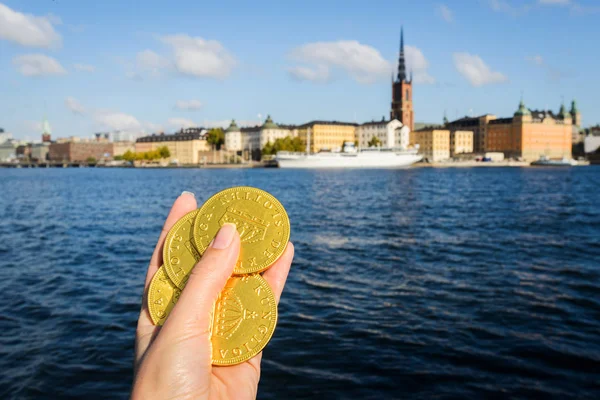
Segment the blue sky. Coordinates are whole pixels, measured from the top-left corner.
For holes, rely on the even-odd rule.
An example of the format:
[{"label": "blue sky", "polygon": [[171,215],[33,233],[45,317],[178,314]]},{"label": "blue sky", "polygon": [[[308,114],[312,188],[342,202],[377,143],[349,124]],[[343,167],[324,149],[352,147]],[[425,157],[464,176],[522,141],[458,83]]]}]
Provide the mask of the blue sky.
[{"label": "blue sky", "polygon": [[597,73],[600,57],[598,53],[600,2],[585,0],[355,1],[163,1],[128,2],[107,0],[99,2],[57,0],[0,1],[0,126],[18,138],[39,139],[41,121],[46,114],[53,128],[53,137],[88,136],[95,132],[116,129],[170,132],[186,125],[215,126],[233,118],[248,124],[271,114],[278,123],[301,123],[314,119],[330,119],[360,122],[388,115],[390,106],[390,75],[397,58],[400,28],[403,24],[410,68],[415,72],[414,105],[416,121],[441,122],[445,109],[449,118],[488,113],[509,117],[517,107],[522,91],[528,107],[558,109],[563,95],[566,104],[576,97],[586,127],[600,122],[600,85]]}]

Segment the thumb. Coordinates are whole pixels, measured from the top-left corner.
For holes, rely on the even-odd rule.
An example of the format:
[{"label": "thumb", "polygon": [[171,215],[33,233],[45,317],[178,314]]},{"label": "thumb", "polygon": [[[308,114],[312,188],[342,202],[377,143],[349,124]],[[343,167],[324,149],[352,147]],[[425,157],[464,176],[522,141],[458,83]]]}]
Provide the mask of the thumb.
[{"label": "thumb", "polygon": [[177,303],[163,327],[163,331],[173,330],[180,333],[184,332],[195,335],[209,334],[213,307],[232,272],[237,261],[240,249],[240,238],[235,224],[226,223],[221,228],[210,245],[192,271],[185,287]]}]

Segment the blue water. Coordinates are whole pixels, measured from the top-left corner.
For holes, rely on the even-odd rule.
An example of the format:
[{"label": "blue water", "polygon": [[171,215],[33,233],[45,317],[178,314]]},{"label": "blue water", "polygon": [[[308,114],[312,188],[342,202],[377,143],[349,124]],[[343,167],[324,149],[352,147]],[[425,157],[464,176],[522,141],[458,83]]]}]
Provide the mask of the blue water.
[{"label": "blue water", "polygon": [[281,302],[278,328],[264,355],[259,397],[266,399],[293,398],[471,398],[494,397],[600,398],[600,167],[563,169],[414,169],[398,171],[366,171],[65,169],[0,170],[0,398],[127,398],[130,389],[134,332],[147,262],[173,199],[183,190],[195,191],[200,203],[218,190],[235,185],[252,185],[269,191],[280,199],[289,212],[297,255]]}]

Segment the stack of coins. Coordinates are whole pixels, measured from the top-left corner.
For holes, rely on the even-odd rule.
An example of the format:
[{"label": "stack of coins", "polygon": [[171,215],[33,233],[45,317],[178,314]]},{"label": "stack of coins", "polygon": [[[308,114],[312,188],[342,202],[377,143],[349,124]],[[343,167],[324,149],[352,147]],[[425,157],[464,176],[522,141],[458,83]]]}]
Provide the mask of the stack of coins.
[{"label": "stack of coins", "polygon": [[286,211],[277,199],[265,191],[250,187],[233,187],[213,195],[198,209],[188,213],[173,226],[167,235],[163,249],[163,264],[154,276],[148,288],[148,309],[154,325],[162,325],[177,301],[192,270],[212,241],[223,224],[232,223],[236,225],[241,241],[240,253],[232,275],[220,295],[213,312],[211,341],[213,365],[234,365],[248,360],[260,352],[272,337],[277,321],[277,307],[274,295],[267,282],[260,274],[274,264],[284,252],[290,237],[290,224]]}]

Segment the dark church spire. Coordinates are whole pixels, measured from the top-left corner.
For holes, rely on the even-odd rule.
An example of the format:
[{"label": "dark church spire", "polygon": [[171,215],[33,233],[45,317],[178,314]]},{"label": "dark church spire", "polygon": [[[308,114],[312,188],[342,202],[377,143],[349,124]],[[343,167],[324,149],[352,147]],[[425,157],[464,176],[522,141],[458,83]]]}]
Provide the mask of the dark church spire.
[{"label": "dark church spire", "polygon": [[403,27],[401,27],[400,45],[400,49],[398,65],[398,69],[397,80],[401,82],[406,80],[406,68],[405,63],[404,48],[403,31]]}]

